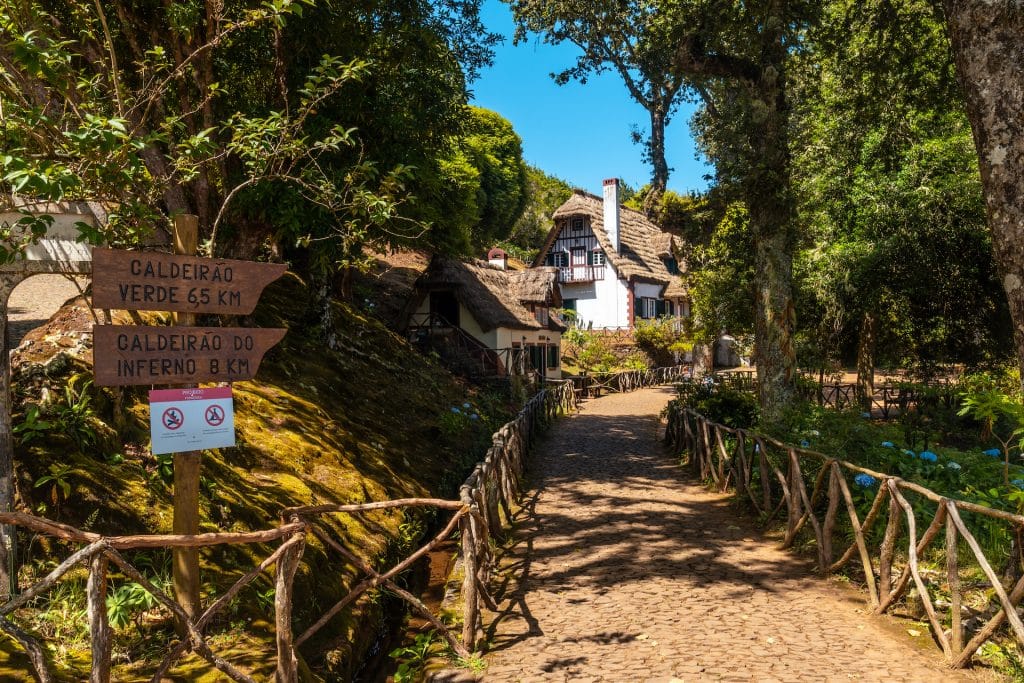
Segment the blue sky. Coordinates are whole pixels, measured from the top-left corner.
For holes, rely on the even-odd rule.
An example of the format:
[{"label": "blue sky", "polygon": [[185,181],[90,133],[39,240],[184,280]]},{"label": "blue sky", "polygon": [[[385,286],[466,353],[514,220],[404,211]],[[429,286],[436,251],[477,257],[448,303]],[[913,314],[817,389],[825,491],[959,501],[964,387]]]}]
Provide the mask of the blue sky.
[{"label": "blue sky", "polygon": [[[575,82],[562,86],[556,86],[549,74],[566,68],[574,62],[578,49],[571,45],[548,46],[535,38],[528,43],[512,46],[514,26],[510,8],[499,0],[485,0],[482,16],[489,29],[506,37],[504,44],[497,47],[493,67],[483,71],[479,79],[470,85],[473,104],[496,111],[509,120],[523,140],[523,152],[526,161],[578,187],[598,193],[604,178],[620,177],[635,188],[650,181],[650,167],[642,161],[642,148],[631,141],[631,129],[636,125],[646,132],[648,117],[644,109],[632,100],[620,78],[611,72],[590,78],[585,86]],[[710,167],[695,158],[695,147],[687,125],[693,108],[688,106],[677,113],[667,132],[667,159],[672,171],[668,188],[681,192],[706,189],[707,183],[703,176],[710,173]]]}]

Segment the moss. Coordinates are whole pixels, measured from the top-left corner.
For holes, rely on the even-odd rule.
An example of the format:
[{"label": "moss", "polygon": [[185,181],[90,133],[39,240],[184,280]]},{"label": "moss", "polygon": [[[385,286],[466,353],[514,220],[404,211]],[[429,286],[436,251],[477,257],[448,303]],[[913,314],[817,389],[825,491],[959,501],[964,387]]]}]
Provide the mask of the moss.
[{"label": "moss", "polygon": [[[328,350],[304,323],[309,296],[300,279],[289,274],[266,289],[259,307],[242,325],[290,329],[282,343],[267,354],[256,381],[234,384],[237,447],[203,452],[201,509],[202,531],[264,529],[276,524],[283,507],[330,502],[346,503],[435,494],[461,478],[509,407],[498,400],[480,398],[371,317],[342,304],[334,307],[339,352]],[[172,519],[171,492],[160,476],[160,462],[148,452],[148,412],[145,389],[92,389],[90,394],[97,412],[98,447],[83,453],[56,434],[17,449],[17,467],[22,506],[104,534],[170,532]],[[19,383],[18,409],[58,393],[73,374],[90,368],[91,353],[67,341],[88,316],[63,312],[56,319],[62,341],[48,350],[46,339],[55,337],[55,330],[40,330],[25,357],[14,359]],[[303,628],[344,595],[355,580],[352,570],[310,539],[297,580],[297,628]],[[381,605],[369,595],[336,620],[304,654],[341,642],[325,660],[334,672],[350,673],[373,630],[363,624],[379,618]],[[369,557],[384,557],[400,544],[401,513],[385,512],[328,520],[334,533]],[[201,559],[207,591],[222,590],[270,552],[269,546],[203,549]],[[220,655],[263,673],[273,649],[273,630],[248,627],[241,636],[224,638]],[[438,431],[442,414],[468,398],[488,409],[490,419],[449,434]],[[53,505],[50,488],[32,485],[55,463],[70,465],[71,494]],[[254,593],[234,607],[238,621],[258,623],[268,613],[255,608]],[[57,561],[68,549],[34,539],[32,561]],[[190,657],[175,674],[199,681],[211,674],[206,663]],[[115,678],[142,676],[140,667],[121,666]],[[214,629],[215,641],[234,627],[228,618]],[[154,552],[131,553],[128,559],[147,560]],[[259,590],[270,588],[270,580],[262,580]]]}]

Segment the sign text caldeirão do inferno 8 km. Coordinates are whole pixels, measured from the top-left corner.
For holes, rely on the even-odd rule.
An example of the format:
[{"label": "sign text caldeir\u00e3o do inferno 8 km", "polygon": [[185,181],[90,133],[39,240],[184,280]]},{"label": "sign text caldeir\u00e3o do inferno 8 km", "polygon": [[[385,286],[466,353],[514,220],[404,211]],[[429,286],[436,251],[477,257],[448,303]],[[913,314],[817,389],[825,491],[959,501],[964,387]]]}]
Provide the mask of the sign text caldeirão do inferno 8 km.
[{"label": "sign text caldeir\u00e3o do inferno 8 km", "polygon": [[[242,328],[97,325],[94,329],[94,367],[97,385],[110,386],[242,381],[254,377],[265,353],[282,339],[287,330],[280,328]],[[94,307],[128,310],[147,310],[244,315],[251,313],[265,286],[285,273],[286,265],[165,254],[161,253],[95,249],[93,253],[93,303]]]}]

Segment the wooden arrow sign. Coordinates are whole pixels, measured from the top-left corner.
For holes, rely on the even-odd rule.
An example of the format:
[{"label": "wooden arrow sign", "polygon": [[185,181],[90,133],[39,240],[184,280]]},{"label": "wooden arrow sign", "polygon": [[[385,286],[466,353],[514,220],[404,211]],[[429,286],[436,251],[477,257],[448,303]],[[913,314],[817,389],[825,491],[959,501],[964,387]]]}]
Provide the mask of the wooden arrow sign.
[{"label": "wooden arrow sign", "polygon": [[265,287],[286,273],[287,265],[235,260],[210,259],[184,255],[94,248],[93,253],[93,304],[96,308],[246,315],[253,311]]},{"label": "wooden arrow sign", "polygon": [[97,386],[111,386],[196,383],[201,382],[228,382],[248,380],[254,377],[266,352],[282,339],[287,330],[283,328],[220,328],[97,325],[93,327],[94,337],[94,368]]}]

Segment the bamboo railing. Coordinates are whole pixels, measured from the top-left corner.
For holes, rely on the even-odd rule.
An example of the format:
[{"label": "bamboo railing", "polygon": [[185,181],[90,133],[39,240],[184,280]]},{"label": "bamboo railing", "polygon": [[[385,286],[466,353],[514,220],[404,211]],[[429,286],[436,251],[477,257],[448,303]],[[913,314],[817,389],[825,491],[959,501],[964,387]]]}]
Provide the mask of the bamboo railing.
[{"label": "bamboo railing", "polygon": [[[694,474],[724,491],[732,486],[736,496],[748,502],[768,525],[782,512],[786,513],[783,547],[793,547],[800,533],[810,527],[821,573],[837,572],[857,557],[872,611],[880,614],[889,611],[914,586],[935,638],[952,668],[966,667],[979,647],[991,638],[1008,622],[1010,631],[1019,644],[1024,644],[1024,625],[1016,610],[1024,595],[1024,575],[1004,585],[965,519],[973,521],[975,528],[983,524],[1005,525],[1006,537],[1018,539],[1009,550],[1009,562],[1018,563],[1024,516],[942,496],[927,488],[892,475],[876,472],[825,454],[787,444],[764,435],[711,422],[699,414],[672,401],[668,411],[667,442],[687,455]],[[871,477],[879,487],[868,512],[861,520],[847,478],[860,475]],[[964,620],[965,596],[970,587],[975,595],[989,590],[994,598],[987,609],[978,610],[972,619]],[[925,571],[920,560],[926,551],[944,566],[944,571]],[[877,548],[870,542],[877,522],[880,528],[883,518],[885,529]],[[852,532],[852,541],[839,553],[835,544]],[[920,534],[919,516],[930,517],[927,527]],[[848,523],[840,522],[844,510]]]}]

